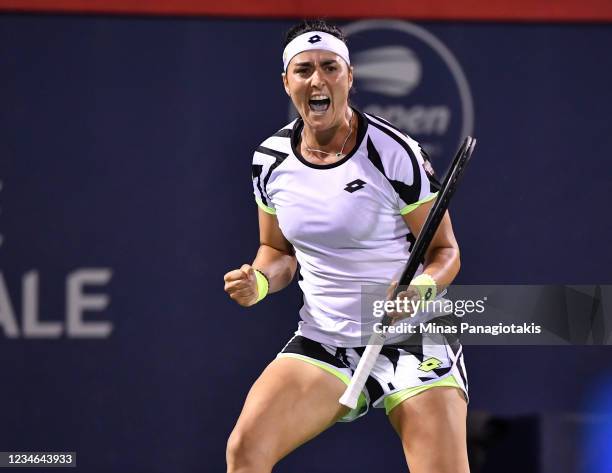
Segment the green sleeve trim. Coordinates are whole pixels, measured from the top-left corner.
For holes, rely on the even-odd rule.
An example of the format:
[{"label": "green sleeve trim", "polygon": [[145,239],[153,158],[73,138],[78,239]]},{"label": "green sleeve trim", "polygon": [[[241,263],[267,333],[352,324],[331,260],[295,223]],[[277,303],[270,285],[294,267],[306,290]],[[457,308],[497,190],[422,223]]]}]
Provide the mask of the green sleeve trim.
[{"label": "green sleeve trim", "polygon": [[424,203],[425,203],[434,199],[437,197],[438,193],[436,192],[419,201],[416,202],[408,205],[401,209],[400,212],[401,215],[405,215],[411,212]]},{"label": "green sleeve trim", "polygon": [[256,202],[259,207],[260,208],[267,213],[272,215],[276,215],[276,210],[273,208],[265,205],[261,199],[257,198],[256,197]]}]

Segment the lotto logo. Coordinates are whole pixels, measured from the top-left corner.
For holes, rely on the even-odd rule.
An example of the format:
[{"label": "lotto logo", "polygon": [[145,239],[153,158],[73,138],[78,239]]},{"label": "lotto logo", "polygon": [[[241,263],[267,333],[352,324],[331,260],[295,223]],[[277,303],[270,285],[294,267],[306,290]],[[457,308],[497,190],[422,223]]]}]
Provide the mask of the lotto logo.
[{"label": "lotto logo", "polygon": [[364,187],[366,183],[359,179],[357,179],[347,184],[344,190],[350,193],[356,192]]},{"label": "lotto logo", "polygon": [[430,357],[422,362],[418,367],[418,369],[425,372],[429,372],[442,366],[442,362],[438,359],[433,357]]}]

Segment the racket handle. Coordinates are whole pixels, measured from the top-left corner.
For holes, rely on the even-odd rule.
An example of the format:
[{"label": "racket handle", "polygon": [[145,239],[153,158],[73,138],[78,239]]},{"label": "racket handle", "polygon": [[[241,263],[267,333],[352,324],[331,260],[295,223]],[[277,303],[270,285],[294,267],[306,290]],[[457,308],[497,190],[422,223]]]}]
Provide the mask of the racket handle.
[{"label": "racket handle", "polygon": [[385,338],[380,334],[373,334],[361,358],[348,386],[339,401],[343,405],[353,409],[357,407],[358,400],[361,393],[365,386],[367,379],[371,372],[381,350]]}]

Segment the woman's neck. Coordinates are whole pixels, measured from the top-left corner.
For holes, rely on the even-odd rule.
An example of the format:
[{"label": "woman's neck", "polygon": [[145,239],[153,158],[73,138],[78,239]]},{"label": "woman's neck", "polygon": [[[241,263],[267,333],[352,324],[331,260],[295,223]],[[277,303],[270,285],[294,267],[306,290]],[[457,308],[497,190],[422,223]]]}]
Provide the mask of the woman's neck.
[{"label": "woman's neck", "polygon": [[340,124],[332,128],[317,132],[313,130],[305,123],[302,133],[302,154],[307,154],[316,158],[323,159],[330,154],[340,153],[345,156],[348,153],[350,142],[354,142],[354,137],[356,126],[355,112],[348,108],[344,118]]}]

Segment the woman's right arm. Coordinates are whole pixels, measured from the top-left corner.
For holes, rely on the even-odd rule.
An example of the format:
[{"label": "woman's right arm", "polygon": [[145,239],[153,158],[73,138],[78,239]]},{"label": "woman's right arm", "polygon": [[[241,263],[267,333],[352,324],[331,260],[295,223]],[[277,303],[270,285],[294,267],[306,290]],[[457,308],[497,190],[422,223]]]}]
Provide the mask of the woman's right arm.
[{"label": "woman's right arm", "polygon": [[279,227],[277,216],[266,213],[258,207],[260,238],[260,246],[255,259],[251,265],[245,264],[240,268],[229,272],[224,276],[225,290],[231,298],[241,305],[247,307],[255,304],[258,298],[257,284],[254,269],[258,270],[264,274],[268,280],[270,293],[279,291],[285,287],[292,281],[297,267],[297,263],[292,245],[287,241]]}]

